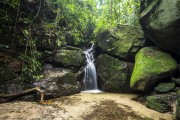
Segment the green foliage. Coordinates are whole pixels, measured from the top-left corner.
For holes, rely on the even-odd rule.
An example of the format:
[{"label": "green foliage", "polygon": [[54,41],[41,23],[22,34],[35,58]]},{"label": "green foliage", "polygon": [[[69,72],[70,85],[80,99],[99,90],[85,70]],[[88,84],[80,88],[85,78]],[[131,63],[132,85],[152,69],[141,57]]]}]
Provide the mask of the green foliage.
[{"label": "green foliage", "polygon": [[104,0],[102,3],[98,2],[97,7],[98,14],[97,15],[96,23],[97,27],[96,31],[99,31],[99,29],[106,29],[117,25],[118,24],[126,24],[134,26],[139,26],[139,18],[138,20],[139,14],[140,2],[136,0]]},{"label": "green foliage", "polygon": [[22,80],[29,82],[33,80],[37,80],[41,78],[43,76],[40,74],[42,66],[40,61],[39,60],[40,56],[41,58],[41,54],[38,50],[37,52],[36,43],[36,36],[33,40],[33,38],[30,33],[30,31],[26,29],[24,29],[23,32],[24,37],[23,38],[21,42],[24,43],[25,41],[26,50],[25,48],[25,53],[20,55],[19,58],[19,59],[23,61],[22,73],[21,76]]},{"label": "green foliage", "polygon": [[[29,79],[37,79],[39,75],[37,71],[39,71],[40,65],[39,59],[40,55],[37,49],[37,44],[46,42],[50,46],[55,40],[55,48],[67,45],[79,46],[82,45],[97,41],[94,39],[97,32],[103,29],[109,28],[118,24],[125,24],[138,25],[138,19],[139,1],[135,0],[78,0],[36,0],[34,4],[30,3],[25,0],[2,0],[0,3],[0,19],[1,23],[0,34],[3,39],[10,39],[10,42],[8,44],[4,45],[0,43],[1,47],[5,46],[14,50],[15,42],[25,47],[25,53],[20,56],[24,63],[22,75],[23,76]],[[42,34],[37,35],[38,31]]]},{"label": "green foliage", "polygon": [[0,3],[5,4],[7,4],[13,8],[16,8],[19,4],[19,0],[3,0],[1,1],[0,2]]},{"label": "green foliage", "polygon": [[[78,1],[78,2],[75,0],[63,0],[65,1],[60,0],[56,0],[56,2],[53,2],[53,4],[58,6],[58,7],[55,11],[57,14],[55,21],[54,21],[56,29],[60,30],[62,34],[58,34],[58,35],[60,39],[61,43],[66,44],[78,45],[80,43],[90,38],[94,28],[93,27],[95,23],[93,17],[94,19],[93,12],[93,8],[92,6],[93,2],[91,1]],[[65,41],[62,40],[66,39],[65,40]]]},{"label": "green foliage", "polygon": [[21,54],[21,56],[19,57],[23,62],[24,60],[23,69],[22,67],[22,72],[21,76],[22,80],[29,82],[33,80],[37,80],[43,76],[39,73],[41,70],[41,64],[39,60],[37,59],[39,58],[41,54],[40,53],[36,51],[36,52],[32,54],[33,53],[29,53],[29,55],[25,54]]},{"label": "green foliage", "polygon": [[[136,55],[135,60],[135,64],[131,78],[130,82],[130,86],[135,89],[141,91],[146,92],[150,90],[150,89],[154,84],[155,83],[166,78],[173,73],[174,69],[175,71],[177,67],[177,64],[170,54],[162,51],[159,48],[152,46],[148,47],[145,47],[140,50]],[[150,81],[154,81],[155,82],[150,82]]]}]

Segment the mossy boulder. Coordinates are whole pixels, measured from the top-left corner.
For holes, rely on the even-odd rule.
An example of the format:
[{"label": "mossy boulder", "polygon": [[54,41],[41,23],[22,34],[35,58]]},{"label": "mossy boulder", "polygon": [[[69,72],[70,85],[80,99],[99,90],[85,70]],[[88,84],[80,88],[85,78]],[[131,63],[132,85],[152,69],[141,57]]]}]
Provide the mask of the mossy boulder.
[{"label": "mossy boulder", "polygon": [[154,88],[156,92],[163,93],[169,92],[170,91],[174,89],[175,87],[176,86],[174,82],[163,82],[165,83],[160,83]]},{"label": "mossy boulder", "polygon": [[70,72],[66,74],[61,77],[58,77],[57,85],[58,84],[62,84],[66,83],[67,84],[76,85],[77,83],[77,77],[74,73]]},{"label": "mossy boulder", "polygon": [[177,98],[176,111],[176,120],[180,120],[180,90],[178,90],[177,93]]},{"label": "mossy boulder", "polygon": [[57,52],[54,56],[54,62],[60,65],[62,65],[66,67],[81,67],[85,61],[85,56],[82,50],[80,49],[60,49],[58,50],[57,51]]},{"label": "mossy boulder", "polygon": [[134,27],[126,25],[120,25],[115,28],[110,29],[106,30],[105,30],[101,32],[96,36],[97,44],[98,48],[104,52],[116,57],[124,59],[129,61],[133,61],[134,59],[134,57],[138,50],[142,48],[144,43],[144,36],[142,31],[141,28],[137,27]]},{"label": "mossy boulder", "polygon": [[148,96],[146,99],[146,106],[152,109],[162,113],[168,112],[172,110],[171,106],[172,98],[170,95],[161,94],[163,95],[156,95]]},{"label": "mossy boulder", "polygon": [[137,54],[135,60],[135,66],[131,77],[130,86],[134,89],[145,92],[147,92],[153,87],[155,83],[159,82],[159,81],[164,79],[170,77],[176,69],[177,68],[177,64],[175,60],[173,59],[171,55],[167,53],[162,51],[156,47],[152,46],[150,47],[145,47],[140,50]]},{"label": "mossy boulder", "polygon": [[103,55],[98,56],[98,58],[96,62],[97,68],[98,83],[99,83],[101,89],[108,92],[126,92],[131,91],[130,86],[129,88],[130,80],[129,82],[130,77],[133,67],[134,66],[129,64],[131,63],[124,62],[118,59],[113,57],[106,54],[101,54]]},{"label": "mossy boulder", "polygon": [[180,1],[178,0],[141,0],[141,7],[140,22],[146,36],[152,41],[159,47],[167,51],[175,53],[178,55],[180,55],[180,31],[179,27],[180,21]]},{"label": "mossy boulder", "polygon": [[180,86],[180,78],[171,78],[171,80],[175,83],[177,83],[175,84]]},{"label": "mossy boulder", "polygon": [[16,75],[14,71],[12,71],[14,70],[3,65],[1,65],[0,68],[0,83],[3,83],[8,81],[11,80],[16,77]]}]

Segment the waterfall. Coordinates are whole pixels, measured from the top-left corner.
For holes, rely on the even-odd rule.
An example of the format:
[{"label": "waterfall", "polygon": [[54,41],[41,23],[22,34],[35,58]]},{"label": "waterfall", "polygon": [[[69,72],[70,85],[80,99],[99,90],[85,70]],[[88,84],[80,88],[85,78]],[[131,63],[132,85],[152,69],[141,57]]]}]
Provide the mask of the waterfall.
[{"label": "waterfall", "polygon": [[85,51],[84,50],[85,57],[86,55],[86,60],[87,64],[85,68],[84,69],[84,73],[83,86],[85,91],[83,92],[88,92],[97,93],[101,91],[99,90],[98,89],[97,80],[96,69],[94,63],[94,55],[93,57],[94,49],[94,44],[92,44],[91,48]]}]

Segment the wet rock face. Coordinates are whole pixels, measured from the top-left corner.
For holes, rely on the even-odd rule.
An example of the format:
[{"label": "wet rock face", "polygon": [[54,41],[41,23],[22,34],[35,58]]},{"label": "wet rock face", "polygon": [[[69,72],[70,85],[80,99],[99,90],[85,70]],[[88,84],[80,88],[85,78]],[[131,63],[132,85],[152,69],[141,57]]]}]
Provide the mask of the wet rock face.
[{"label": "wet rock face", "polygon": [[180,1],[178,0],[141,0],[141,9],[140,22],[146,36],[152,41],[159,47],[170,52],[175,53],[178,55],[180,55],[180,31],[179,27],[180,21]]},{"label": "wet rock face", "polygon": [[134,61],[135,54],[136,54],[139,49],[143,47],[144,41],[144,35],[142,30],[138,27],[134,27],[126,25],[120,25],[115,28],[109,29],[101,32],[96,36],[97,44],[98,48],[104,52],[122,59],[130,61]]},{"label": "wet rock face", "polygon": [[132,70],[131,72],[132,68],[133,70],[133,65],[129,65],[131,64],[126,62],[121,61],[116,58],[110,56],[106,54],[103,54],[99,56],[96,62],[97,68],[98,83],[100,84],[100,88],[105,91],[112,92],[127,92],[131,91],[130,87],[129,86],[129,81]]},{"label": "wet rock face", "polygon": [[148,92],[153,86],[154,88],[155,83],[160,82],[158,81],[163,80],[171,76],[176,69],[177,68],[177,64],[175,60],[173,59],[171,55],[167,53],[162,51],[156,47],[144,47],[137,53],[135,61],[135,65],[131,78],[130,85],[133,89],[145,92]]},{"label": "wet rock face", "polygon": [[34,85],[36,86],[40,86],[45,93],[45,99],[57,98],[57,97],[79,93],[80,91],[80,87],[78,82],[77,81],[77,76],[69,70],[61,69],[47,70],[45,72],[45,77],[41,80],[39,82],[35,82]]},{"label": "wet rock face", "polygon": [[[0,93],[4,94],[8,94],[21,93],[25,91],[26,90],[31,89],[37,86],[41,88],[41,90],[44,90],[45,97],[44,95],[45,100],[48,99],[57,98],[61,96],[71,95],[80,92],[80,86],[78,81],[77,83],[77,77],[71,70],[67,69],[55,68],[51,69],[47,68],[49,69],[44,70],[44,78],[32,84],[23,83],[21,80],[14,80],[7,83],[1,84],[0,85]],[[29,95],[25,95],[19,98],[21,100],[35,101],[40,99],[40,95],[39,92],[36,91],[36,92],[29,93]],[[9,97],[7,98],[0,98],[0,102],[3,101],[5,101],[13,98],[15,97]]]},{"label": "wet rock face", "polygon": [[53,59],[54,59],[54,62],[60,65],[71,67],[81,67],[85,61],[85,56],[82,50],[80,49],[62,49],[58,50]]},{"label": "wet rock face", "polygon": [[163,95],[155,95],[149,96],[145,99],[148,100],[146,102],[146,106],[152,109],[162,113],[169,112],[172,110],[171,105],[172,101],[172,97],[169,95],[161,94]]}]

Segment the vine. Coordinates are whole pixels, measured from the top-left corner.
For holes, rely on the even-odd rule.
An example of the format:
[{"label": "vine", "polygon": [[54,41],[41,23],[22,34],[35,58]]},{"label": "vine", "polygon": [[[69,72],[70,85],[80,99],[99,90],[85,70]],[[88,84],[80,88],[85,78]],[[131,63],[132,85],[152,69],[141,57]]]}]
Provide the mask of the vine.
[{"label": "vine", "polygon": [[138,14],[139,4],[138,0],[87,0],[55,0],[51,1],[47,0],[31,0],[31,2],[28,0],[2,0],[0,3],[0,17],[1,23],[0,34],[3,39],[6,43],[0,42],[0,48],[4,47],[16,52],[15,47],[24,47],[19,57],[23,62],[22,75],[22,79],[28,79],[29,81],[38,79],[43,76],[39,74],[41,70],[41,63],[39,59],[41,58],[42,54],[39,49],[39,42],[41,47],[43,45],[52,51],[53,51],[67,45],[78,46],[89,44],[91,42],[96,42],[95,37],[98,32],[104,29],[110,28],[119,24],[138,25]]}]

